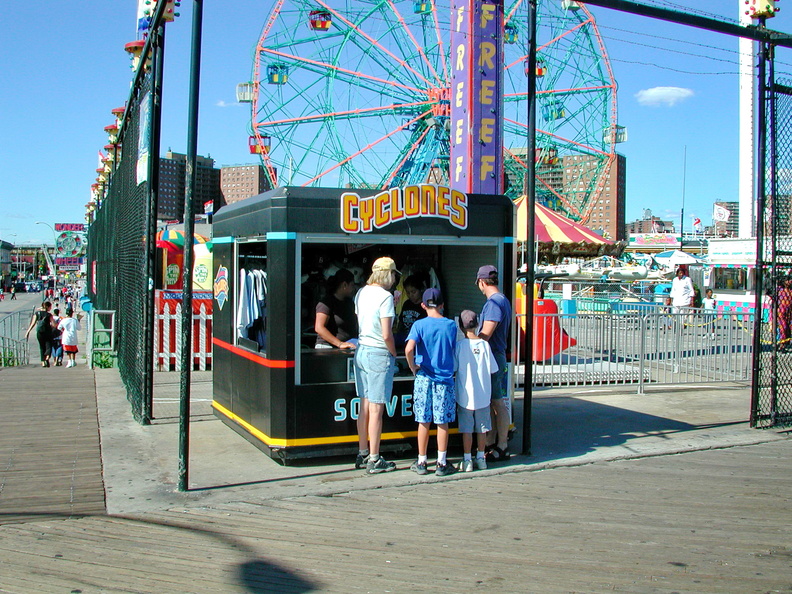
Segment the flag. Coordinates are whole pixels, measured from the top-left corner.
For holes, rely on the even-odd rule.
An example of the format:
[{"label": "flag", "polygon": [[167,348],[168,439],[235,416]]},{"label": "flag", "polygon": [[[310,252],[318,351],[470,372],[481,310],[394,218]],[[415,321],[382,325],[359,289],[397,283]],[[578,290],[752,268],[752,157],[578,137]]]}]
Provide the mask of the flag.
[{"label": "flag", "polygon": [[700,218],[696,217],[695,216],[693,224],[695,232],[700,233],[702,232],[702,224]]},{"label": "flag", "polygon": [[722,206],[717,204],[714,204],[713,219],[715,221],[721,221],[725,222],[729,219],[731,212]]},{"label": "flag", "polygon": [[659,228],[656,221],[653,220],[652,223],[652,229],[653,233],[659,233]]}]

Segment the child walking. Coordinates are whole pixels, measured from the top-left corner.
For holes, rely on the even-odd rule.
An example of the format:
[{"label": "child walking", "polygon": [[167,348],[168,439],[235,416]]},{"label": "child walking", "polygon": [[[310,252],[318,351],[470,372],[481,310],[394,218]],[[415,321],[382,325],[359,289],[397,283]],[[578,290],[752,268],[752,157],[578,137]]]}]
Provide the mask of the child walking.
[{"label": "child walking", "polygon": [[472,456],[473,433],[476,433],[477,447],[475,466],[479,471],[487,468],[485,455],[486,443],[486,433],[492,429],[490,408],[491,394],[491,375],[498,371],[499,367],[487,341],[479,338],[478,333],[479,320],[477,314],[470,310],[463,310],[459,318],[459,325],[466,337],[458,342],[455,350],[456,392],[457,414],[459,431],[462,435],[464,454],[460,469],[464,472],[472,472],[474,468]]},{"label": "child walking", "polygon": [[[457,332],[455,322],[442,316],[443,298],[439,289],[431,288],[424,291],[421,304],[428,317],[415,321],[407,338],[405,353],[408,364],[415,375],[413,398],[413,407],[418,429],[418,458],[411,466],[411,470],[420,475],[427,475],[427,455],[430,427],[433,421],[437,427],[437,460],[435,476],[447,476],[458,470],[447,460],[448,424],[455,420],[454,352]],[[415,364],[416,351],[420,359],[420,365]]]},{"label": "child walking", "polygon": [[77,340],[77,331],[81,329],[79,319],[73,317],[73,310],[67,309],[65,318],[61,319],[58,326],[62,333],[61,340],[63,348],[68,358],[66,368],[76,367],[76,354],[78,353]]}]

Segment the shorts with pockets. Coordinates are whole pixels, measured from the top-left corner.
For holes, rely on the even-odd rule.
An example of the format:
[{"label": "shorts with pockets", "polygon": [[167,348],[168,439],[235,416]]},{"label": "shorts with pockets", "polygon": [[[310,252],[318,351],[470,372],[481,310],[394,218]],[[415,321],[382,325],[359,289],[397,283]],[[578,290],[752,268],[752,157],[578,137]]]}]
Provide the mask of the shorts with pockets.
[{"label": "shorts with pockets", "polygon": [[456,407],[455,384],[451,383],[446,384],[432,380],[420,371],[415,377],[413,395],[413,409],[416,422],[421,423],[434,423],[438,425],[449,423],[454,421],[456,417]]},{"label": "shorts with pockets", "polygon": [[393,380],[396,370],[395,358],[388,350],[364,345],[359,345],[356,350],[354,358],[356,392],[359,398],[367,398],[371,404],[384,404],[392,396]]}]

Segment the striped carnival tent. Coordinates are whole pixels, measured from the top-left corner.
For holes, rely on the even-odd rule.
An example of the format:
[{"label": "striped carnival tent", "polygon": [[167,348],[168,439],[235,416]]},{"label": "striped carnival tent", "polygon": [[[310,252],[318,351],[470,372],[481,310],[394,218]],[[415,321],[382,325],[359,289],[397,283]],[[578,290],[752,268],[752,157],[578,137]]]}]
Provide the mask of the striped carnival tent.
[{"label": "striped carnival tent", "polygon": [[[545,206],[537,203],[535,207],[536,219],[535,227],[538,257],[552,263],[556,263],[562,258],[571,256],[580,257],[588,257],[606,255],[617,257],[621,254],[625,246],[625,242],[615,242],[607,239],[581,224],[571,220]],[[527,230],[527,202],[523,196],[514,201],[517,209],[517,227],[514,234],[519,242],[525,242]]]}]

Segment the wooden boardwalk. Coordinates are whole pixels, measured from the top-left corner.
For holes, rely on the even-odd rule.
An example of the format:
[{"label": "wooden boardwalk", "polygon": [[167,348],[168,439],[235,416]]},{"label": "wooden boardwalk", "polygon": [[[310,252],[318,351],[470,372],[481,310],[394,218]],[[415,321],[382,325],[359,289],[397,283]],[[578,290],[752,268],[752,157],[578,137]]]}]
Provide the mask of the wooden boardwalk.
[{"label": "wooden boardwalk", "polygon": [[0,369],[0,524],[46,517],[58,518],[100,513],[105,511],[94,373],[84,365],[69,369],[62,367],[43,368],[30,366]]},{"label": "wooden boardwalk", "polygon": [[792,512],[792,459],[789,440],[765,444],[533,472],[514,473],[353,492],[335,497],[305,497],[155,513],[137,517],[96,516],[58,521],[37,521],[0,527],[0,592],[424,592],[747,592],[791,591],[792,539],[788,527]]},{"label": "wooden boardwalk", "polygon": [[[0,369],[0,592],[201,592],[573,592],[792,592],[792,440],[784,439],[761,444],[531,471],[516,467],[503,474],[483,473],[377,488],[358,486],[335,496],[257,498],[255,493],[229,493],[229,500],[207,506],[174,507],[130,517],[105,514],[94,376],[88,368],[41,368]],[[129,480],[162,481],[155,471]]]}]

